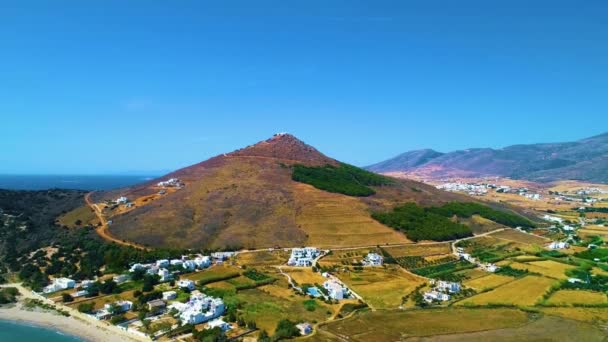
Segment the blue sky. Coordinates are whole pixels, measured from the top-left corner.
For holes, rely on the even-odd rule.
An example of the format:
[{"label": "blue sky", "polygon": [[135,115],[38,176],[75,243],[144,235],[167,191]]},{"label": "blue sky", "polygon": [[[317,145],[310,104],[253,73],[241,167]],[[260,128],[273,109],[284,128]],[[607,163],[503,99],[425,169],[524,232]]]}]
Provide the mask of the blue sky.
[{"label": "blue sky", "polygon": [[500,147],[512,144],[574,140],[608,131],[608,43],[608,2],[604,1],[330,1],[43,1],[11,0],[0,3],[0,150],[0,173],[50,173],[93,174],[176,169],[261,140],[281,131],[290,132],[332,157],[357,165],[371,164],[411,149],[428,148],[447,151],[469,147]]}]

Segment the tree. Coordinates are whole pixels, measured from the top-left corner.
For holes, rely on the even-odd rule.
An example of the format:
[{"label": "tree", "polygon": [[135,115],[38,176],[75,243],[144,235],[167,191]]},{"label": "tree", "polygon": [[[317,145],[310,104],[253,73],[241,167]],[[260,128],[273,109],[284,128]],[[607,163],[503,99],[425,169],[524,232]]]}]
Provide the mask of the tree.
[{"label": "tree", "polygon": [[273,340],[289,339],[288,338],[300,336],[300,332],[295,323],[286,319],[284,319],[278,322],[277,327],[273,336]]},{"label": "tree", "polygon": [[73,302],[74,300],[74,299],[70,294],[66,293],[65,293],[63,294],[62,295],[62,300],[64,303]]},{"label": "tree", "polygon": [[258,342],[271,342],[270,337],[266,331],[264,330],[262,330],[259,334],[258,338]]},{"label": "tree", "polygon": [[95,303],[93,302],[89,302],[91,303],[85,303],[79,304],[77,308],[79,312],[85,313],[89,313],[93,311]]}]

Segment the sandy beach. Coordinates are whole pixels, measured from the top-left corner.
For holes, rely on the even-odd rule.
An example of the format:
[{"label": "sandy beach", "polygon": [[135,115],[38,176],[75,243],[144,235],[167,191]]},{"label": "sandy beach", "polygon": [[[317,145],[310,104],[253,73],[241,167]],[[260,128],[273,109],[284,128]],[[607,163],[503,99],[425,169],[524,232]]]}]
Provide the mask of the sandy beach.
[{"label": "sandy beach", "polygon": [[96,342],[101,341],[150,341],[150,340],[127,332],[117,327],[96,319],[64,306],[57,305],[57,307],[67,311],[72,315],[68,317],[63,316],[54,311],[47,311],[40,308],[28,309],[23,307],[22,302],[25,298],[33,298],[40,299],[36,295],[32,293],[18,284],[7,284],[2,287],[17,287],[22,295],[19,298],[19,302],[15,304],[0,306],[0,320],[10,321],[29,324],[56,330],[60,331],[67,334],[77,336],[87,341],[92,341]]}]

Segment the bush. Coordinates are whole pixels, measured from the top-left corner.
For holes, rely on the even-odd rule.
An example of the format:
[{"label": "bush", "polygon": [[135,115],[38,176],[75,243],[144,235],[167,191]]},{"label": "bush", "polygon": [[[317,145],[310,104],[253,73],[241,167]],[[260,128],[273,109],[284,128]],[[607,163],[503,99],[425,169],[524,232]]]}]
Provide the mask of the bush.
[{"label": "bush", "polygon": [[74,300],[74,298],[69,294],[66,293],[62,294],[62,300],[64,303],[73,302]]},{"label": "bush", "polygon": [[94,302],[89,302],[91,303],[83,303],[78,305],[77,310],[80,312],[85,313],[89,313],[93,311],[95,304]]},{"label": "bush", "polygon": [[302,165],[293,165],[292,180],[309,184],[319,189],[335,193],[339,193],[351,196],[369,196],[376,193],[370,186],[390,185],[394,182],[392,179],[346,164],[341,164],[337,166],[328,165],[316,167],[309,167]]}]

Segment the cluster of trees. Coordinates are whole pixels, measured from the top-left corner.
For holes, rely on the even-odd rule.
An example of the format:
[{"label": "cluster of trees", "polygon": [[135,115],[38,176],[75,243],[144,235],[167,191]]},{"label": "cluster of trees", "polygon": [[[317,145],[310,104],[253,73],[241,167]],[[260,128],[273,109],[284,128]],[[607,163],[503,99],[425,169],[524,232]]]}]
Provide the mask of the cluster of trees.
[{"label": "cluster of trees", "polygon": [[353,196],[369,196],[376,193],[370,186],[376,186],[389,185],[393,183],[392,179],[346,164],[341,164],[337,166],[328,165],[316,167],[309,167],[302,165],[293,165],[292,180],[308,184],[322,190]]},{"label": "cluster of trees", "polygon": [[424,208],[420,207],[414,203],[408,203],[404,205],[395,208],[390,212],[376,212],[372,214],[373,218],[386,225],[405,232],[410,239],[415,241],[424,240],[432,240],[439,241],[452,240],[473,235],[471,229],[466,225],[452,221],[448,218],[435,212],[432,208]]},{"label": "cluster of trees", "polygon": [[17,288],[11,287],[0,288],[0,304],[4,304],[13,303],[17,301],[16,297],[20,295],[20,294]]},{"label": "cluster of trees", "polygon": [[430,211],[445,217],[449,217],[456,216],[462,218],[468,218],[474,215],[478,215],[485,218],[510,227],[519,227],[517,226],[531,228],[536,226],[533,222],[526,218],[511,212],[497,210],[481,204],[468,202],[451,202],[439,207],[428,208]]}]

